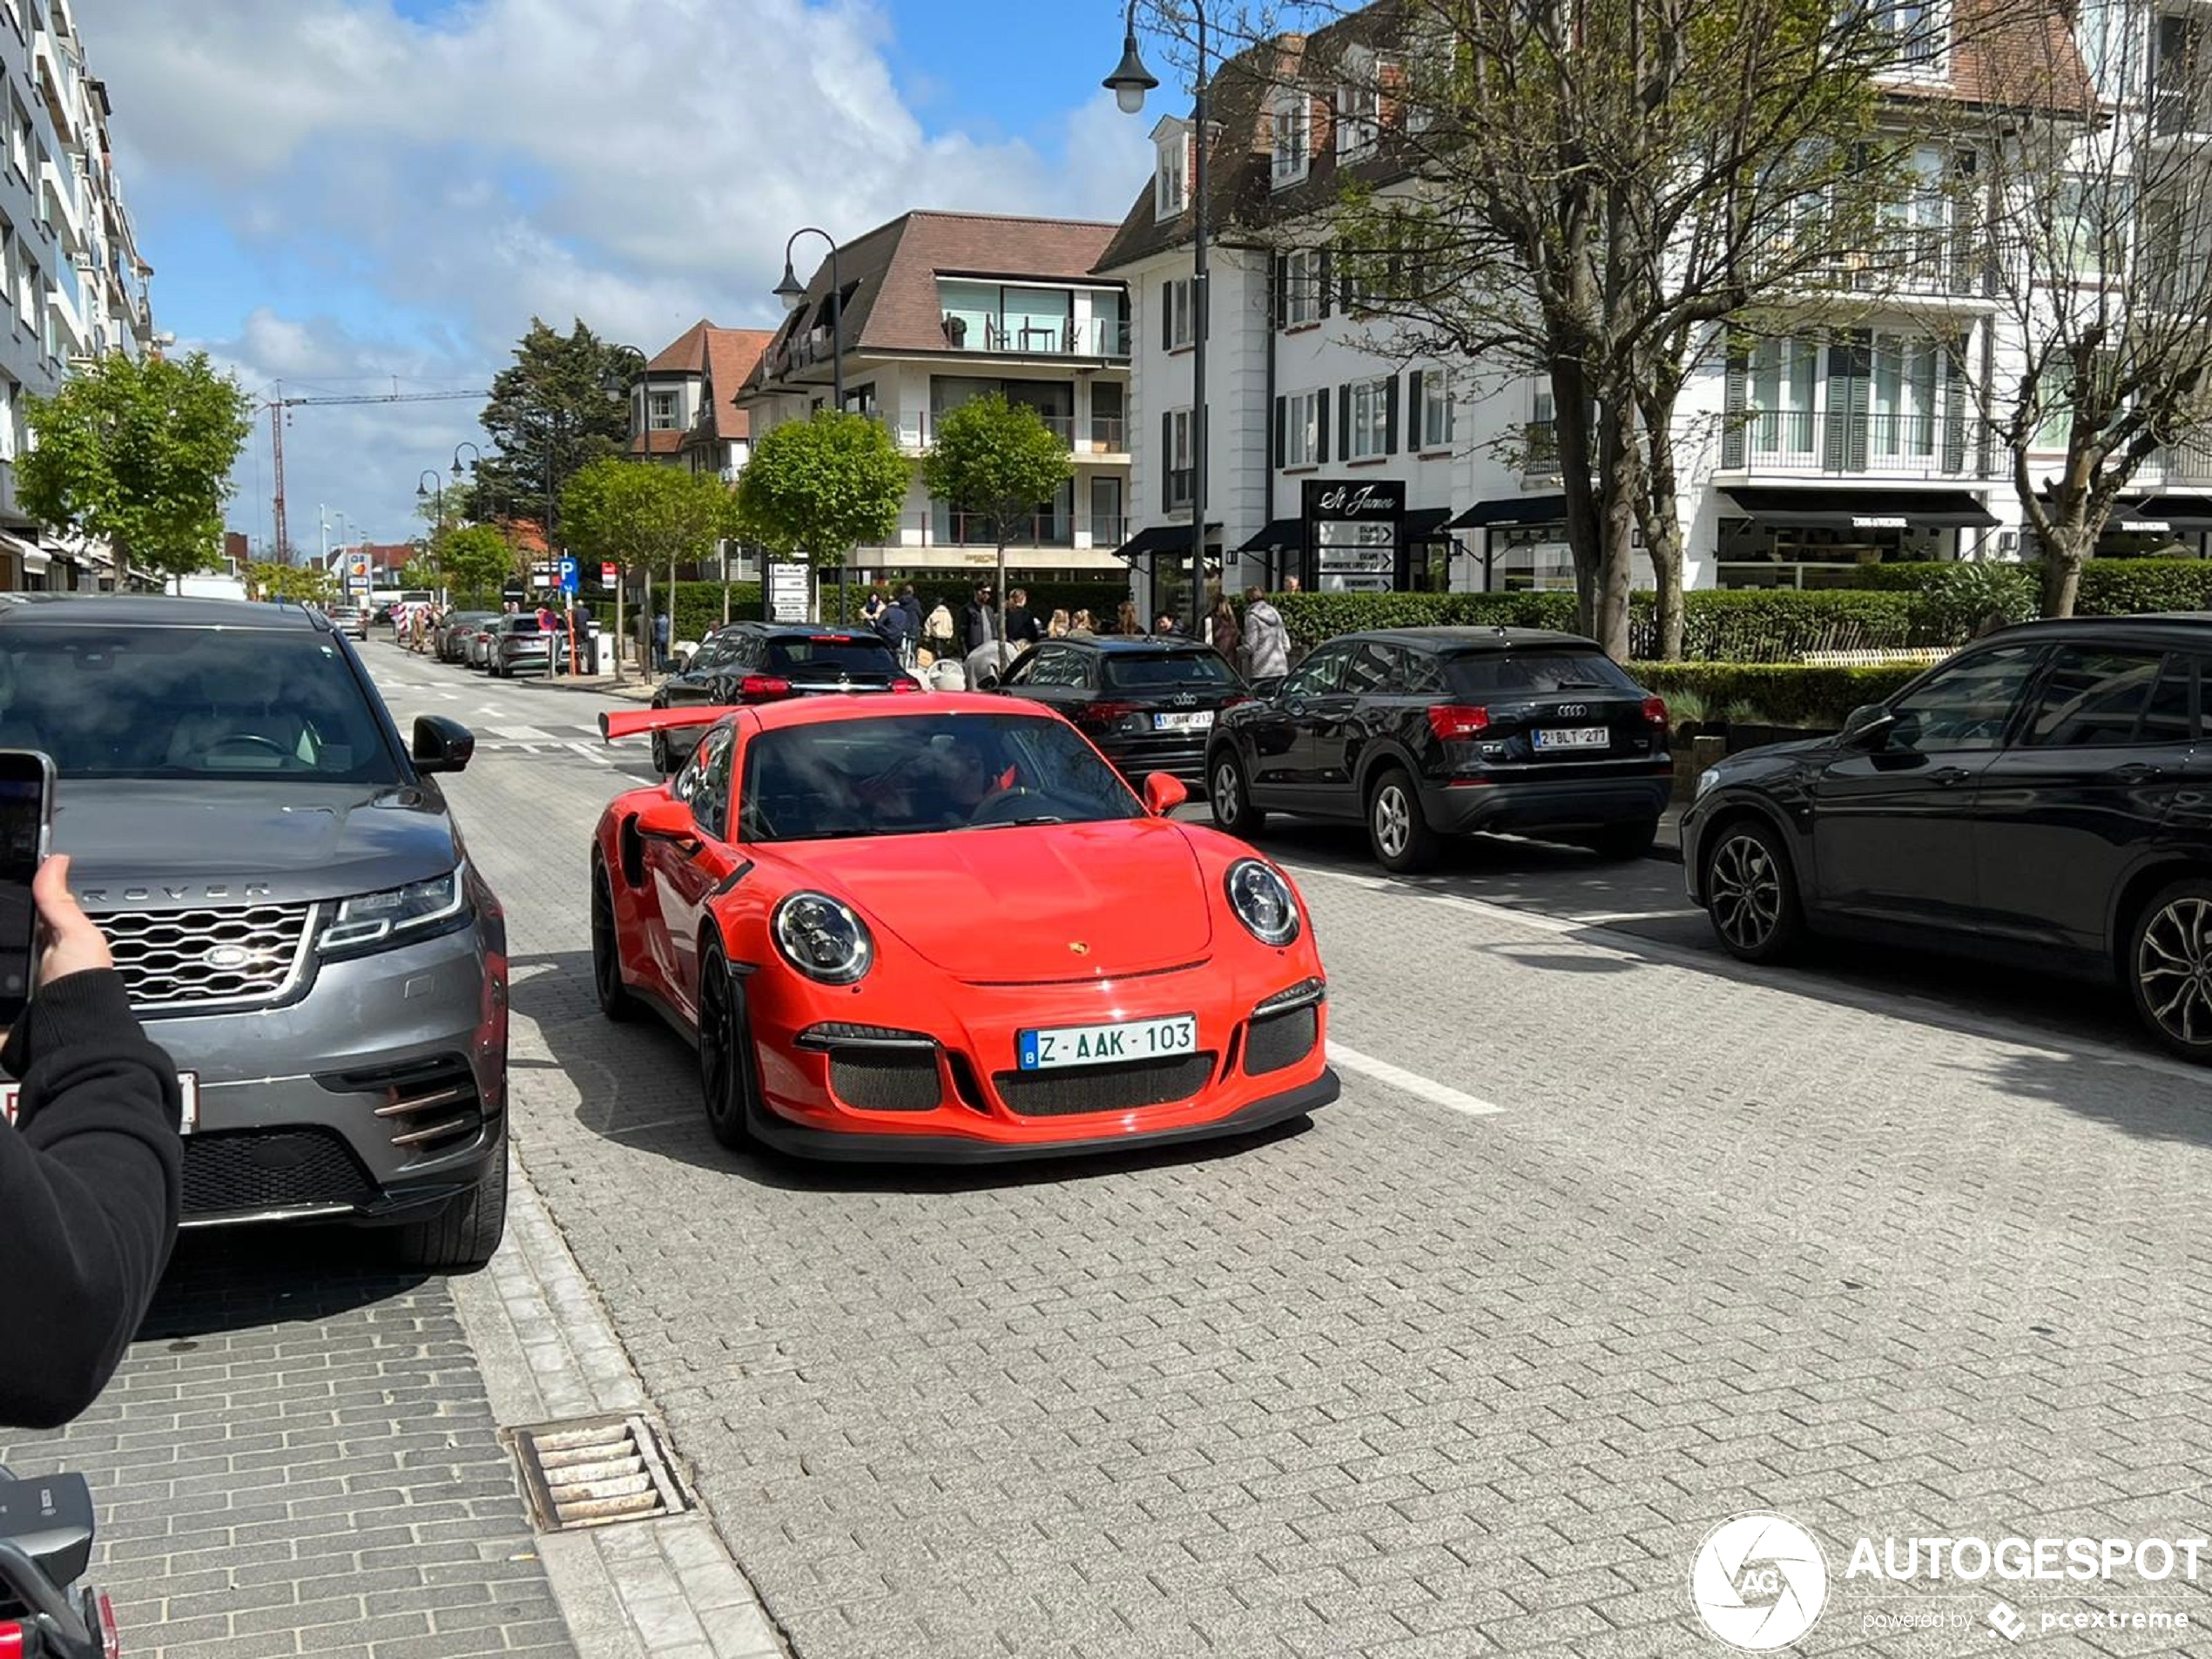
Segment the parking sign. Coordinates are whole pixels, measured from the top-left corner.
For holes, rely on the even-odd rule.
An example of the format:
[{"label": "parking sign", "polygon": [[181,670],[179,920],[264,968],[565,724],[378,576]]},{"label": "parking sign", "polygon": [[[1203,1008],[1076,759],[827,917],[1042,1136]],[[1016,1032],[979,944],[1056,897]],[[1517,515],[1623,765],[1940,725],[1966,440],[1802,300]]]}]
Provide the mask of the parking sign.
[{"label": "parking sign", "polygon": [[563,556],[557,561],[556,571],[560,591],[574,596],[579,590],[579,567],[577,560],[570,556]]}]

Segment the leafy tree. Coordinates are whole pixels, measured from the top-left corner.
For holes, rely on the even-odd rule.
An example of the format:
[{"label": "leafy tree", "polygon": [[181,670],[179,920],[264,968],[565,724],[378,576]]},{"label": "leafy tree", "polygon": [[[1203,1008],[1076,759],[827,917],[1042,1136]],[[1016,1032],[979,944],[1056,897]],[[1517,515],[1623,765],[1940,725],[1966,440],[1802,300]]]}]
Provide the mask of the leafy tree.
[{"label": "leafy tree", "polygon": [[333,573],[311,566],[295,566],[270,562],[254,562],[246,566],[246,576],[251,595],[259,600],[326,604],[334,597],[338,584]]},{"label": "leafy tree", "polygon": [[516,346],[514,362],[496,374],[480,420],[492,443],[469,487],[446,491],[448,513],[482,521],[499,514],[540,518],[551,516],[548,544],[560,533],[560,504],[569,481],[590,462],[624,453],[630,435],[630,382],[644,361],[634,348],[603,341],[579,320],[564,336],[537,318]]},{"label": "leafy tree", "polygon": [[404,590],[431,590],[440,586],[439,568],[430,550],[427,547],[415,554],[403,568],[401,574],[401,583]]},{"label": "leafy tree", "polygon": [[1045,424],[1036,408],[1010,401],[995,391],[968,401],[942,417],[937,423],[937,442],[925,460],[925,479],[930,493],[960,510],[986,513],[991,521],[996,551],[996,583],[1001,607],[1005,603],[1008,535],[1027,517],[1034,544],[1035,519],[1074,473],[1069,449]]},{"label": "leafy tree", "polygon": [[444,585],[454,594],[477,597],[497,592],[512,566],[512,556],[506,540],[497,529],[483,524],[449,529],[438,540],[435,555],[436,567],[444,578]]},{"label": "leafy tree", "polygon": [[824,410],[806,421],[784,422],[771,428],[756,441],[738,489],[738,534],[782,558],[840,566],[855,546],[893,539],[912,481],[912,468],[882,424],[860,415]]},{"label": "leafy tree", "polygon": [[[563,503],[570,550],[581,557],[617,565],[625,575],[662,564],[672,566],[706,559],[734,529],[735,500],[716,475],[608,457],[591,462],[571,480]],[[616,585],[616,633],[622,635],[624,582]]]},{"label": "leafy tree", "polygon": [[19,500],[26,511],[56,529],[77,532],[114,549],[119,577],[135,565],[172,579],[220,566],[224,503],[233,492],[229,474],[252,429],[251,401],[233,379],[215,373],[203,352],[179,361],[156,356],[139,361],[118,353],[99,360],[51,397],[26,399],[26,417],[37,442],[16,462]]},{"label": "leafy tree", "polygon": [[1370,310],[1393,320],[1407,354],[1462,356],[1487,374],[1548,379],[1581,624],[1616,658],[1626,657],[1632,543],[1641,529],[1656,571],[1664,653],[1681,654],[1683,543],[1678,496],[1680,474],[1696,464],[1676,421],[1679,394],[1731,348],[1730,328],[1788,327],[1806,290],[1836,287],[1838,270],[1880,274],[1911,257],[1889,207],[1904,190],[1905,171],[1874,80],[1919,45],[1891,30],[1891,10],[1813,0],[1399,0],[1402,60],[1345,51],[1342,63],[1320,64],[1312,47],[1287,73],[1299,85],[1371,83],[1375,108],[1402,110],[1366,166],[1350,168],[1338,229],[1338,264]]}]

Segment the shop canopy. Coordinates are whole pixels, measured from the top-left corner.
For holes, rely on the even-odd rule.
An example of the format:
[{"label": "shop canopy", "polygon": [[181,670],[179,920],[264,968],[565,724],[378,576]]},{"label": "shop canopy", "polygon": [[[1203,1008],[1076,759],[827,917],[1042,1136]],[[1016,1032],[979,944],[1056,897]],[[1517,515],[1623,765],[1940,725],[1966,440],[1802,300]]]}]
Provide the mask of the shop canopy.
[{"label": "shop canopy", "polygon": [[2107,523],[2107,529],[2127,532],[2165,533],[2212,530],[2212,496],[2172,494],[2124,500],[2115,504]]},{"label": "shop canopy", "polygon": [[[1163,554],[1188,556],[1193,543],[1191,526],[1185,524],[1166,524],[1150,527],[1139,532],[1114,550],[1118,557],[1132,562],[1155,557]],[[1207,535],[1211,542],[1223,528],[1217,520],[1207,524]]]},{"label": "shop canopy", "polygon": [[1723,492],[1753,521],[1770,527],[1861,529],[1993,527],[2000,522],[1970,492],[1960,490],[1838,488],[1803,489],[1737,487]]},{"label": "shop canopy", "polygon": [[1408,545],[1446,540],[1448,536],[1451,509],[1408,509],[1401,519],[1401,539]]},{"label": "shop canopy", "polygon": [[1238,550],[1241,553],[1260,552],[1272,549],[1303,548],[1305,541],[1304,521],[1298,516],[1272,519]]},{"label": "shop canopy", "polygon": [[1478,502],[1447,521],[1442,529],[1496,528],[1562,523],[1567,516],[1564,494],[1552,494],[1498,498]]}]

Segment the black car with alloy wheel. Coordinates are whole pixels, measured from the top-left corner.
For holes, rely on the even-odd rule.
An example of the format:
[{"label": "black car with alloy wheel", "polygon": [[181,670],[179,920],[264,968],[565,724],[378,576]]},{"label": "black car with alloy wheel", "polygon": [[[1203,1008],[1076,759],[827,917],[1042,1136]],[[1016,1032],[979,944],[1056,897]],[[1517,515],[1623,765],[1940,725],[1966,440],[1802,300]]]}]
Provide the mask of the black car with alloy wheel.
[{"label": "black car with alloy wheel", "polygon": [[1588,639],[1549,631],[1433,627],[1354,632],[1326,640],[1264,695],[1227,711],[1211,736],[1205,782],[1216,823],[1242,838],[1260,833],[1271,812],[1365,822],[1376,860],[1393,872],[1417,872],[1435,861],[1446,837],[1491,830],[1585,844],[1608,858],[1634,858],[1649,850],[1672,789],[1667,710]]},{"label": "black car with alloy wheel", "polygon": [[[830,694],[914,693],[922,690],[883,638],[866,628],[741,622],[718,628],[702,642],[683,669],[667,677],[655,692],[651,705],[657,709],[718,706],[779,702],[792,698]],[[675,772],[687,760],[706,725],[652,734],[653,763],[664,773]]]},{"label": "black car with alloy wheel", "polygon": [[1038,643],[1013,663],[1001,679],[985,676],[981,688],[1035,701],[1055,711],[1076,725],[1125,778],[1134,780],[1163,771],[1190,784],[1202,782],[1208,741],[1223,711],[1251,699],[1247,685],[1222,655],[1203,642],[1163,637],[1068,637]]},{"label": "black car with alloy wheel", "polygon": [[1843,934],[2119,981],[2155,1037],[2187,1058],[2212,1062],[2212,748],[2204,726],[2212,694],[2212,616],[2177,615],[2035,623],[1992,633],[1880,703],[1853,711],[1840,734],[1733,755],[1703,775],[1682,828],[1687,887],[1731,954],[1757,963],[1784,960],[1812,933]]}]

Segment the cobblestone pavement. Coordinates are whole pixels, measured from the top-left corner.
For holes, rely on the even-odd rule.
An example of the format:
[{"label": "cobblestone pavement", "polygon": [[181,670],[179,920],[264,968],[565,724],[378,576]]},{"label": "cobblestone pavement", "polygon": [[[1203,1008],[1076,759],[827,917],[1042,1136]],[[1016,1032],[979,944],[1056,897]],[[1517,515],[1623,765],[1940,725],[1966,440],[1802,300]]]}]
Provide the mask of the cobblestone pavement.
[{"label": "cobblestone pavement", "polygon": [[[376,1271],[362,1235],[331,1232],[188,1235],[125,1366],[102,1400],[64,1433],[14,1437],[0,1455],[19,1477],[71,1468],[88,1476],[99,1507],[99,1555],[93,1581],[114,1596],[126,1654],[164,1659],[251,1659],[300,1654],[329,1659],[447,1659],[493,1655],[568,1659],[572,1654],[470,1351],[443,1282]],[[10,1332],[12,1363],[37,1363],[37,1333]]]},{"label": "cobblestone pavement", "polygon": [[[2122,1581],[2090,1602],[2069,1582],[1887,1584],[1844,1575],[1858,1536],[2201,1537],[2212,1531],[2202,1399],[2212,1382],[2212,1119],[2202,1080],[2090,1013],[2088,1029],[2008,1004],[1979,971],[1909,967],[1902,996],[1863,958],[1772,979],[1621,923],[1605,894],[1645,879],[1571,860],[1474,861],[1426,885],[1382,880],[1327,837],[1298,831],[1271,844],[1304,879],[1332,975],[1333,1037],[1366,1061],[1309,1128],[1198,1150],[981,1173],[822,1168],[728,1156],[703,1130],[689,1051],[664,1030],[605,1026],[590,1009],[583,872],[589,823],[620,779],[579,755],[487,756],[450,790],[513,922],[517,1008],[544,1051],[516,1076],[521,1154],[742,1565],[801,1659],[931,1655],[1662,1655],[1720,1653],[1690,1609],[1688,1568],[1707,1530],[1738,1511],[1774,1508],[1808,1526],[1827,1549],[1830,1605],[1800,1651],[1979,1655],[1999,1596],[2018,1608],[2035,1654],[2212,1653],[2196,1632],[2047,1631],[2044,1617],[2115,1605],[2212,1619],[2202,1584]],[[402,714],[441,702],[433,670],[381,668]],[[1872,1616],[1954,1613],[1960,1628],[1885,1635]],[[1424,1079],[1501,1109],[1476,1116]]]}]

